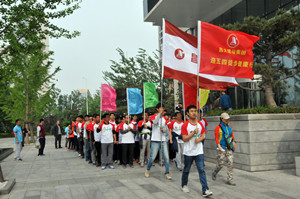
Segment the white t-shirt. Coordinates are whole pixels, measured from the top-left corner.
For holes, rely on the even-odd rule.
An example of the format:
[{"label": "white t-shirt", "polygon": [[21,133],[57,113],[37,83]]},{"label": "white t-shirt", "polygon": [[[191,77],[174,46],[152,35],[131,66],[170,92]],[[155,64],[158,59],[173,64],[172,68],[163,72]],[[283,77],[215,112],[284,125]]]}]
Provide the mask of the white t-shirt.
[{"label": "white t-shirt", "polygon": [[203,126],[201,122],[197,122],[197,125],[193,125],[188,121],[182,125],[181,132],[182,135],[188,135],[192,132],[193,132],[197,127],[199,132],[198,134],[193,136],[189,141],[185,142],[184,141],[184,145],[183,154],[187,156],[196,156],[200,154],[203,154],[203,146],[202,142],[200,142],[196,144],[195,141],[196,137],[199,138],[201,133],[202,135],[205,131],[205,129]]},{"label": "white t-shirt", "polygon": [[[151,116],[151,120],[153,124],[152,130],[152,134],[151,141],[168,141],[169,135],[167,123],[167,119],[163,116],[161,120],[160,115],[161,114],[156,114]],[[161,131],[160,127],[162,127],[164,128],[163,133]]]},{"label": "white t-shirt", "polygon": [[[147,137],[147,140],[149,140],[151,136],[150,135],[151,132],[150,129],[146,128],[143,128],[141,132],[141,134],[148,134],[146,137]],[[144,120],[140,120],[142,121],[139,121],[138,126],[139,127],[145,126],[144,125]],[[148,120],[146,123],[147,127],[152,127],[152,122]],[[139,135],[141,136],[143,135]]]},{"label": "white t-shirt", "polygon": [[118,133],[118,137],[119,139],[118,140],[119,144],[122,144],[122,135],[119,131],[120,125],[122,124],[119,124],[116,128],[116,132]]},{"label": "white t-shirt", "polygon": [[84,128],[83,137],[84,139],[88,139],[86,127],[87,127],[87,125],[91,122],[87,121],[86,121],[83,126]]},{"label": "white t-shirt", "polygon": [[101,140],[101,132],[97,132],[97,127],[98,129],[99,124],[95,124],[94,127],[94,136],[95,142],[100,142]]},{"label": "white t-shirt", "polygon": [[207,132],[208,128],[207,129],[208,125],[208,124],[205,118],[202,118],[200,122],[201,122],[206,130]]},{"label": "white t-shirt", "polygon": [[80,138],[80,136],[79,132],[82,132],[82,123],[79,122],[77,125],[78,130],[77,137],[78,138]]},{"label": "white t-shirt", "polygon": [[[139,140],[139,134],[136,134],[135,137],[135,142],[138,142]],[[132,123],[136,128],[137,130],[137,122],[131,121],[131,125]]]},{"label": "white t-shirt", "polygon": [[113,134],[113,130],[115,130],[115,125],[109,123],[109,124],[102,123],[100,126],[101,134],[101,143],[113,143],[114,141]]},{"label": "white t-shirt", "polygon": [[[135,143],[134,136],[134,132],[133,134],[130,130],[129,132],[121,135],[122,139],[121,137],[122,144],[130,144]],[[121,124],[120,123],[119,130],[127,130],[128,128],[128,123],[127,125],[125,122]],[[129,125],[132,128],[130,129],[136,130],[135,124],[134,126],[131,122]],[[119,134],[121,134],[120,132]]]},{"label": "white t-shirt", "polygon": [[[168,125],[169,129],[170,129],[174,132],[179,135],[181,134],[181,130],[183,123],[184,125],[183,121],[180,123],[176,122],[178,121],[174,121],[172,122]],[[178,139],[178,137],[176,137],[178,143],[184,143],[182,139]]]},{"label": "white t-shirt", "polygon": [[[75,137],[77,137],[77,129],[76,131],[77,125],[77,121],[76,123],[75,121],[74,126],[71,126],[75,128],[73,128],[74,132],[73,130],[74,136]],[[72,125],[73,125],[73,124],[72,123]]]}]

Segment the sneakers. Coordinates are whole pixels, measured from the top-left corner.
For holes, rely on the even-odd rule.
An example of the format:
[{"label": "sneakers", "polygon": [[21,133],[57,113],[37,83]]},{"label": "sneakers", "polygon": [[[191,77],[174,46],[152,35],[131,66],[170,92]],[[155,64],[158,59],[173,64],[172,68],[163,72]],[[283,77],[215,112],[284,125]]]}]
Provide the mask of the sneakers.
[{"label": "sneakers", "polygon": [[20,158],[16,159],[19,161],[22,161],[22,159]]},{"label": "sneakers", "polygon": [[189,193],[190,192],[187,186],[185,185],[182,187],[182,191],[185,193]]},{"label": "sneakers", "polygon": [[133,164],[129,164],[130,167],[133,168],[134,168]]},{"label": "sneakers", "polygon": [[146,170],[145,175],[146,178],[149,178],[150,176],[150,170]]},{"label": "sneakers", "polygon": [[127,167],[126,164],[124,164],[121,166],[125,169]]},{"label": "sneakers", "polygon": [[144,167],[144,162],[143,162],[139,165],[142,167]]},{"label": "sneakers", "polygon": [[204,192],[203,192],[202,196],[204,197],[208,197],[212,195],[213,193],[211,191],[207,190]]},{"label": "sneakers", "polygon": [[212,176],[212,180],[215,181],[216,179],[216,175],[213,171]]},{"label": "sneakers", "polygon": [[169,173],[165,175],[165,176],[167,180],[171,180],[172,178]]},{"label": "sneakers", "polygon": [[112,165],[110,165],[109,167],[110,169],[114,169],[116,168]]},{"label": "sneakers", "polygon": [[225,183],[232,186],[236,186],[236,184],[232,181],[228,181]]},{"label": "sneakers", "polygon": [[102,166],[101,169],[101,170],[105,170],[106,168],[106,166]]}]

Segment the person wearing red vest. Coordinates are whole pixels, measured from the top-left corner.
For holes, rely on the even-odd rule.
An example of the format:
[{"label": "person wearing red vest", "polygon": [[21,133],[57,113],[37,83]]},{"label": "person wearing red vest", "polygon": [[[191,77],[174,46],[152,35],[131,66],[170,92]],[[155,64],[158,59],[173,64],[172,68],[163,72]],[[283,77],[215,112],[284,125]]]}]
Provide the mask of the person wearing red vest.
[{"label": "person wearing red vest", "polygon": [[70,150],[74,148],[74,133],[71,127],[73,125],[69,124],[68,127],[69,125],[68,133],[69,145],[68,149]]},{"label": "person wearing red vest", "polygon": [[44,156],[45,140],[45,132],[43,124],[44,124],[44,119],[40,119],[40,123],[37,127],[37,138],[39,141],[40,145],[39,149],[38,156]]}]

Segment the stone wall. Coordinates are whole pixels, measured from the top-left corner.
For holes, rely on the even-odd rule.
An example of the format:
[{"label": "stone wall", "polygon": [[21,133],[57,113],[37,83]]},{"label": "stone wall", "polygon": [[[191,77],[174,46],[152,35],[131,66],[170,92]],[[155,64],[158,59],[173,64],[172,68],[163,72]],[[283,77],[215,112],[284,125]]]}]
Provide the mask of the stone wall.
[{"label": "stone wall", "polygon": [[[280,169],[288,169],[295,168],[295,157],[300,155],[300,114],[251,114],[247,115],[232,115],[230,123],[233,127],[234,136],[237,141],[237,148],[234,154],[234,167],[237,168],[248,171],[256,171]],[[214,129],[219,123],[219,117],[206,117],[208,124],[208,134],[204,146],[205,155],[206,161],[212,162],[216,162],[216,144],[214,138]]]}]

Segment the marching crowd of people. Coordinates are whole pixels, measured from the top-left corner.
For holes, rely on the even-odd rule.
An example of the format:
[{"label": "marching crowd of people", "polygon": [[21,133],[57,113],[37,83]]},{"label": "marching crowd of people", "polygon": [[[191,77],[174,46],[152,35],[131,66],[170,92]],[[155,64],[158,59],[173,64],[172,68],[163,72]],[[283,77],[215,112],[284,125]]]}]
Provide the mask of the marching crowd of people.
[{"label": "marching crowd of people", "polygon": [[[115,169],[114,164],[118,164],[125,168],[129,167],[134,168],[134,160],[141,167],[146,166],[145,177],[149,178],[151,167],[154,166],[153,162],[157,161],[159,165],[165,167],[165,179],[172,180],[169,170],[170,162],[174,162],[178,171],[182,171],[182,177],[181,181],[182,191],[187,193],[189,190],[187,186],[190,169],[193,162],[195,162],[202,187],[202,195],[205,197],[212,195],[207,183],[205,170],[203,145],[207,134],[207,130],[208,123],[202,116],[201,110],[197,112],[197,107],[193,105],[188,106],[186,112],[186,123],[183,119],[183,113],[179,111],[172,115],[167,114],[163,105],[157,104],[155,114],[144,112],[139,119],[137,115],[128,115],[116,117],[114,113],[106,113],[102,115],[97,114],[84,116],[80,115],[63,130],[58,120],[53,129],[53,134],[55,137],[55,148],[62,148],[61,140],[64,133],[66,136],[65,148],[77,152],[79,157],[83,159],[90,164],[101,168],[101,170],[110,169]],[[220,118],[220,123],[215,130],[215,139],[218,151],[216,168],[213,170],[212,179],[216,181],[216,176],[223,166],[225,159],[228,163],[228,173],[227,184],[232,185],[236,185],[233,181],[233,155],[236,145],[231,126],[229,124],[230,117],[227,113],[223,113]],[[44,121],[41,118],[40,123],[37,127],[37,138],[40,144],[38,155],[43,157],[45,144],[45,131],[43,125]],[[21,150],[18,144],[20,139],[20,120],[18,120],[14,129],[16,148],[16,154],[15,159],[21,160],[20,155]]]}]

